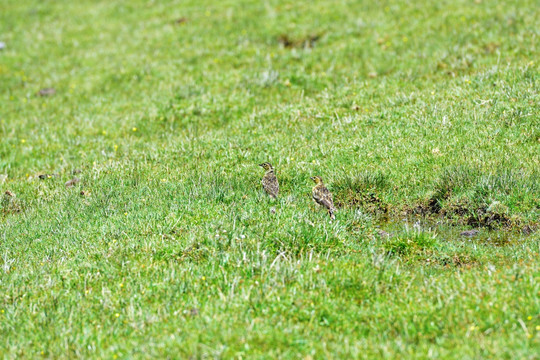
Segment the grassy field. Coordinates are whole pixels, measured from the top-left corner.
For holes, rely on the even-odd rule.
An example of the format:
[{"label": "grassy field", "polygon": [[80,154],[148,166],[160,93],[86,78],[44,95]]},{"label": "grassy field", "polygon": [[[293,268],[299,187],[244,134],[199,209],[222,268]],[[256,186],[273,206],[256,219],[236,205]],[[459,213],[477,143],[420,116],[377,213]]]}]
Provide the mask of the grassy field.
[{"label": "grassy field", "polygon": [[[540,9],[537,1],[316,1],[76,1],[0,0],[0,98],[0,356],[4,358],[263,358],[318,359],[335,358],[540,359],[540,33]],[[310,200],[313,175],[321,175],[334,195],[337,220],[333,222]],[[262,161],[274,164],[281,187],[281,198],[272,202],[261,189]],[[478,229],[479,235],[465,238],[460,231]],[[73,187],[64,184],[75,176],[81,180]],[[55,88],[43,97],[38,92],[43,88]]]}]

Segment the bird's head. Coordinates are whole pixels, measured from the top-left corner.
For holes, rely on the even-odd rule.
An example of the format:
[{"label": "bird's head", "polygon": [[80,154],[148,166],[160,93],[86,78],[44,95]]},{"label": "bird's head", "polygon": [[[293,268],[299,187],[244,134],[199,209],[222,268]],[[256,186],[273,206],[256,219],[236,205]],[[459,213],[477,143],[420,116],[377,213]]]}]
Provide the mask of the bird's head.
[{"label": "bird's head", "polygon": [[319,176],[314,176],[309,178],[312,180],[317,184],[322,184],[323,182],[321,177]]},{"label": "bird's head", "polygon": [[264,168],[264,169],[268,171],[268,170],[272,170],[273,168],[271,164],[267,162],[265,162],[258,165]]}]

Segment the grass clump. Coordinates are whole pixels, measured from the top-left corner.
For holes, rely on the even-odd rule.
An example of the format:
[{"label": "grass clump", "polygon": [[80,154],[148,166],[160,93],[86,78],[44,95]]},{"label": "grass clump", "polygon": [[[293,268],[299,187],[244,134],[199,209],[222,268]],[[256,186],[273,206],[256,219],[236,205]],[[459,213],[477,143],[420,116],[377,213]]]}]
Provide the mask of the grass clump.
[{"label": "grass clump", "polygon": [[436,234],[428,231],[413,230],[411,231],[406,231],[401,234],[388,238],[383,244],[383,247],[386,251],[388,255],[397,256],[403,256],[408,257],[418,255],[427,250],[435,248],[438,243]]},{"label": "grass clump", "polygon": [[370,172],[362,172],[354,176],[348,175],[344,175],[340,177],[334,182],[333,186],[336,196],[336,207],[343,207],[361,208],[369,213],[378,214],[384,214],[388,212],[388,205],[381,197],[390,187],[387,177],[381,172],[374,173]]},{"label": "grass clump", "polygon": [[[530,208],[534,208],[538,191],[540,191],[536,169],[527,174],[513,170],[505,170],[494,173],[483,173],[477,170],[466,167],[449,168],[435,181],[434,188],[424,206],[419,207],[420,212],[426,214],[436,214],[476,227],[486,227],[492,229],[518,227],[529,221],[510,210],[524,205]],[[522,202],[531,202],[526,205]]]}]

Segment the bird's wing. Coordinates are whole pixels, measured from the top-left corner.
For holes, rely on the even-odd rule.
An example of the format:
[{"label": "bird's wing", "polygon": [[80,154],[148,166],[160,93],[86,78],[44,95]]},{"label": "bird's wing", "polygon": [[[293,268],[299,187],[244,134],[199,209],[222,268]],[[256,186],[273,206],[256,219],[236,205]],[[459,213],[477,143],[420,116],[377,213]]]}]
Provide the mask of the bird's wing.
[{"label": "bird's wing", "polygon": [[319,188],[314,188],[312,192],[312,197],[315,201],[320,203],[320,202],[323,198],[323,196]]},{"label": "bird's wing", "polygon": [[330,210],[334,209],[333,203],[331,199],[328,199],[326,198],[322,200],[321,201],[320,203],[326,208]]},{"label": "bird's wing", "polygon": [[324,194],[325,198],[330,198],[331,200],[332,196],[332,195],[329,190],[325,187],[324,187],[321,189],[323,194]]},{"label": "bird's wing", "polygon": [[329,209],[333,209],[334,208],[332,195],[329,190],[325,187],[321,187],[319,190],[318,195],[318,199],[314,199],[322,205]]},{"label": "bird's wing", "polygon": [[279,186],[276,175],[272,173],[270,173],[265,176],[263,180],[263,186],[264,188],[270,195],[277,196],[279,191]]},{"label": "bird's wing", "polygon": [[279,185],[278,180],[275,174],[273,172],[271,175],[272,185],[275,187],[276,191],[279,189]]}]

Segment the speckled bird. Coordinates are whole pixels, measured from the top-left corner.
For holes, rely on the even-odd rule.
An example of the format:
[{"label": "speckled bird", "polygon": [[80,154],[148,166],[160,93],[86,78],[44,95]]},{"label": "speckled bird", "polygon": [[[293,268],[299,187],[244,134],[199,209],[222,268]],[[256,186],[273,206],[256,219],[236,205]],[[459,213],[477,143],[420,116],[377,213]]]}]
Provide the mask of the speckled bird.
[{"label": "speckled bird", "polygon": [[321,177],[319,176],[315,176],[310,178],[317,184],[312,188],[312,196],[315,201],[320,205],[327,209],[331,219],[335,221],[335,216],[334,214],[336,210],[333,203],[333,197],[329,190],[325,186]]},{"label": "speckled bird", "polygon": [[266,172],[263,177],[261,182],[264,189],[271,198],[276,199],[278,195],[279,191],[279,184],[273,168],[271,164],[267,162],[258,165],[262,167],[266,170]]}]

